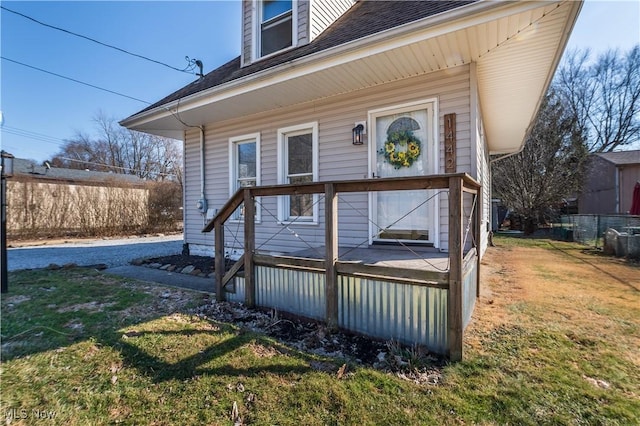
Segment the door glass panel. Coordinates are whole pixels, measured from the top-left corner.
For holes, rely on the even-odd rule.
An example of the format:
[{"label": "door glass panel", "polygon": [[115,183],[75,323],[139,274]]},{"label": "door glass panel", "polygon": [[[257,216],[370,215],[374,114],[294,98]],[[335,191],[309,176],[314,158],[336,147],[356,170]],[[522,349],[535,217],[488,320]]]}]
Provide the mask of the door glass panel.
[{"label": "door glass panel", "polygon": [[[290,217],[313,217],[313,194],[302,194],[300,195],[291,195],[289,198],[290,209],[289,214]],[[288,181],[292,184],[308,183],[313,181],[312,175],[290,177]]]},{"label": "door glass panel", "polygon": [[238,149],[238,178],[256,178],[256,146],[255,142],[252,143],[243,143],[237,145]]},{"label": "door glass panel", "polygon": [[306,134],[296,135],[287,137],[288,159],[288,174],[293,175],[307,173],[312,173],[313,169],[313,151],[312,136],[311,132]]}]

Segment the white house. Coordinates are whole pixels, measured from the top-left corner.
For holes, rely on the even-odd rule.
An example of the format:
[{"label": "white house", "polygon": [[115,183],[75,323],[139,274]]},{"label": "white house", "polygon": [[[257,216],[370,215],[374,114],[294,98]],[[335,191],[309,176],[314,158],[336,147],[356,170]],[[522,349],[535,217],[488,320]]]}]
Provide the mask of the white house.
[{"label": "white house", "polygon": [[[482,186],[477,196],[464,198],[462,221],[479,211],[475,225],[478,239],[456,241],[453,263],[474,245],[479,259],[486,246],[490,220],[490,186],[489,155],[519,151],[553,75],[581,7],[580,1],[380,1],[322,0],[278,1],[243,0],[242,41],[240,56],[122,122],[127,128],[185,140],[185,242],[193,254],[213,254],[215,243],[210,234],[202,232],[239,188],[320,182],[335,182],[466,173]],[[337,244],[341,249],[374,247],[386,243],[429,247],[434,252],[446,253],[452,251],[450,190],[432,183],[413,191],[354,192],[338,196]],[[289,253],[326,246],[324,193],[302,193],[256,198],[255,211],[255,244],[250,253]],[[227,241],[226,251],[243,251],[244,212],[240,208],[227,219],[220,241]],[[450,342],[439,342],[436,349],[453,354]],[[469,228],[469,223],[457,223],[459,229]]]}]

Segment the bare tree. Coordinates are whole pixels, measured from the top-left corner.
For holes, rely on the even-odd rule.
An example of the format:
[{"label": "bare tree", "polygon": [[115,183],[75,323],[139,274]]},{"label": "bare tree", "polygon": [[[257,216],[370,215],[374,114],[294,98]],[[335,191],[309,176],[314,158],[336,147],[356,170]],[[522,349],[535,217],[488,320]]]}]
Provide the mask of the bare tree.
[{"label": "bare tree", "polygon": [[144,179],[155,180],[174,180],[182,185],[182,147],[178,141],[129,130],[118,125],[115,119],[108,117],[100,111],[94,118],[97,131],[95,138],[80,132],[65,143],[59,152],[51,161],[54,166],[81,169],[86,169],[125,174],[132,174]]},{"label": "bare tree", "polygon": [[576,122],[586,135],[588,150],[592,152],[609,152],[634,143],[640,140],[640,46],[636,45],[627,52],[621,54],[619,50],[610,50],[598,56],[594,62],[590,62],[591,55],[589,50],[577,50],[568,53],[554,81],[554,88],[575,118]]},{"label": "bare tree", "polygon": [[526,234],[532,233],[536,227],[550,211],[561,204],[564,197],[579,190],[583,179],[588,152],[584,143],[581,130],[573,115],[567,112],[562,102],[551,90],[544,101],[522,152],[496,161],[492,164],[493,189],[496,196],[502,199],[503,203],[524,219]]}]

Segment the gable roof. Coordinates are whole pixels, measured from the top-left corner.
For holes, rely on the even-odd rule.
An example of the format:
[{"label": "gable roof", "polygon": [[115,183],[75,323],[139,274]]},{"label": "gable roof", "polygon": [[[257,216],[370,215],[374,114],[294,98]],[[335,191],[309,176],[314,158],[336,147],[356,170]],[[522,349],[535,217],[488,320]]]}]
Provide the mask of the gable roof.
[{"label": "gable roof", "polygon": [[130,129],[180,139],[186,130],[333,97],[390,82],[466,66],[471,66],[472,97],[477,96],[484,125],[484,134],[491,154],[511,153],[521,149],[563,52],[582,5],[582,0],[440,2],[436,1],[405,2],[367,1],[361,0],[308,45],[292,49],[241,68],[239,59],[234,59],[206,76],[119,123]]},{"label": "gable roof", "polygon": [[201,79],[195,81],[142,110],[141,113],[190,95],[282,64],[393,28],[431,16],[455,9],[480,0],[430,1],[417,1],[413,0],[391,1],[358,1],[345,13],[316,38],[312,42],[255,62],[242,68],[239,56],[207,74]]},{"label": "gable roof", "polygon": [[627,165],[640,164],[640,150],[631,150],[629,151],[620,151],[614,152],[598,153],[593,154],[604,159],[616,165]]}]

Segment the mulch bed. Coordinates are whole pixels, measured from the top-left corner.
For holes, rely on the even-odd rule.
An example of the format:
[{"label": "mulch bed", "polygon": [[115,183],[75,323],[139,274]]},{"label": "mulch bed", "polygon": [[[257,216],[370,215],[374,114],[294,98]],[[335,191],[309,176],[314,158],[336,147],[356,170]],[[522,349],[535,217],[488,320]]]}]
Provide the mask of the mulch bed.
[{"label": "mulch bed", "polygon": [[139,261],[140,265],[148,266],[156,264],[165,265],[174,265],[177,272],[188,266],[192,266],[197,270],[201,271],[201,273],[207,275],[214,272],[214,258],[206,256],[182,255],[171,255],[162,257],[143,259]]}]

